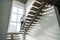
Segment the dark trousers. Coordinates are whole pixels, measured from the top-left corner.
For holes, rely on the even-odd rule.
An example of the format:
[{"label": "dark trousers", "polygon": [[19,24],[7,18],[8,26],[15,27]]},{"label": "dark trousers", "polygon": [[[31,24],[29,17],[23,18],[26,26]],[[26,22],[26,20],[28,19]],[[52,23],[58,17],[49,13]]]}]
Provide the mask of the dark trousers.
[{"label": "dark trousers", "polygon": [[23,28],[25,23],[23,22],[25,21],[21,21],[21,28]]}]

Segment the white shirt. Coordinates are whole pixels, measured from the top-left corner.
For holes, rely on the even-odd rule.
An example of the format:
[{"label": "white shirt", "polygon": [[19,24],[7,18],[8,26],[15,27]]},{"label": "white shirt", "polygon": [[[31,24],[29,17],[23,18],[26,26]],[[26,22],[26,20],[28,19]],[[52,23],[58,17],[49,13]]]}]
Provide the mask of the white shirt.
[{"label": "white shirt", "polygon": [[25,21],[25,16],[23,16],[20,18],[20,22],[23,21]]}]

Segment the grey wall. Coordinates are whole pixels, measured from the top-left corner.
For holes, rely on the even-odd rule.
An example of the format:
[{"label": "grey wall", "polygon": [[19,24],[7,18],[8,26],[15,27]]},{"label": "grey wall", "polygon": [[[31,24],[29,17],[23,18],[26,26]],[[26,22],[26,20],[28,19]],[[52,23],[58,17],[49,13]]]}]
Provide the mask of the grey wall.
[{"label": "grey wall", "polygon": [[33,5],[33,3],[36,1],[34,0],[28,0],[26,4],[26,15],[27,17],[28,13]]},{"label": "grey wall", "polygon": [[8,27],[10,14],[11,10],[12,0],[0,0],[0,40],[5,40],[6,38],[7,31]]},{"label": "grey wall", "polygon": [[52,6],[51,10],[45,13],[43,13],[43,16],[41,16],[36,25],[34,25],[32,29],[30,31],[28,35],[26,36],[26,40],[32,40],[30,39],[35,40],[60,40],[60,29],[58,23],[56,14],[54,8],[54,6]]}]

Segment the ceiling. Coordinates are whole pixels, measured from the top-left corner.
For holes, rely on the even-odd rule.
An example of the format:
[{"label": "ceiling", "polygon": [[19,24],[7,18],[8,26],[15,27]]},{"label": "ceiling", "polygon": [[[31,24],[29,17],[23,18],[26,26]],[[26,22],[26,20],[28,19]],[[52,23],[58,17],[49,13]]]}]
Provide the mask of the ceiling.
[{"label": "ceiling", "polygon": [[[50,4],[57,4],[55,3],[59,0],[43,0],[49,3]],[[28,0],[16,0],[19,1],[25,4]]]},{"label": "ceiling", "polygon": [[49,3],[50,4],[54,5],[60,0],[44,0],[44,1]]},{"label": "ceiling", "polygon": [[16,0],[19,1],[25,4],[27,1],[28,0]]}]

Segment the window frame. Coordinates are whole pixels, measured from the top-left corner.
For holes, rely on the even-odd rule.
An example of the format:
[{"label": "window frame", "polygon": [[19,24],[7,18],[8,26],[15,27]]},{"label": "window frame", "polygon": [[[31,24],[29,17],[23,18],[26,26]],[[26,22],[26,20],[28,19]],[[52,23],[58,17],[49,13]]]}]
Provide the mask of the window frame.
[{"label": "window frame", "polygon": [[[10,22],[9,20],[9,25],[10,27],[10,23],[16,23],[16,32],[18,32],[17,25],[18,24],[21,22],[18,22],[18,15],[23,15],[24,14],[24,7],[22,6],[18,7],[19,6],[13,6],[12,9],[13,11],[13,7],[17,7],[18,8],[17,11],[17,13],[15,13],[11,11]],[[11,21],[11,18],[12,14],[16,14],[17,15],[16,20],[17,21]],[[23,9],[22,12],[23,10],[23,14],[18,14],[18,11],[20,8]],[[8,33],[9,32],[11,32],[9,30],[12,30],[8,28]],[[20,31],[20,30],[19,29],[19,31]]]}]

